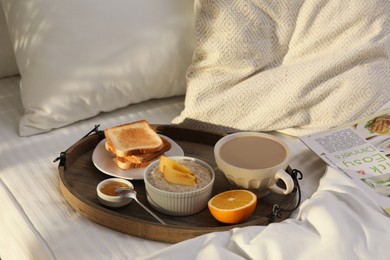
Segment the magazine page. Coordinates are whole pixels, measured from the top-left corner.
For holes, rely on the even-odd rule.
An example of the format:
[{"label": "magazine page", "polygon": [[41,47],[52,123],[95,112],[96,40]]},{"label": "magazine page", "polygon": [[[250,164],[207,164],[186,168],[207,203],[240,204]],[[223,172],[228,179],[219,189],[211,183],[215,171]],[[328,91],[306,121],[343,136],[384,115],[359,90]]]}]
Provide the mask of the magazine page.
[{"label": "magazine page", "polygon": [[367,118],[343,127],[320,133],[304,136],[300,138],[305,144],[323,159],[326,163],[344,173],[348,176],[360,187],[365,191],[390,215],[390,108]]}]

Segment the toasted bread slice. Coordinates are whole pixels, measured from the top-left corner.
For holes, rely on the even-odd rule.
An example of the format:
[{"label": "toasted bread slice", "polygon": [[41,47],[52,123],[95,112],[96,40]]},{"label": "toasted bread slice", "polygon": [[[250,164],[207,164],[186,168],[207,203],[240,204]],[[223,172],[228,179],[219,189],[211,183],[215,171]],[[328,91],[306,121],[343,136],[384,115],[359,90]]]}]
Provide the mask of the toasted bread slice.
[{"label": "toasted bread slice", "polygon": [[[122,157],[120,157],[124,159],[122,160],[125,161],[132,163],[143,163],[154,159],[159,156],[163,154],[167,151],[171,149],[172,145],[169,141],[162,137],[161,137],[163,141],[163,145],[162,149],[156,152],[148,153],[147,154],[133,155]],[[107,140],[105,144],[105,146],[106,150],[112,152],[114,149],[111,143]]]},{"label": "toasted bread slice", "polygon": [[150,164],[153,161],[157,159],[167,151],[171,149],[171,143],[165,139],[163,138],[162,138],[164,145],[162,149],[160,151],[146,154],[138,155],[134,155],[123,157],[116,156],[114,160],[116,164],[119,168],[127,170],[127,169],[144,168]]},{"label": "toasted bread slice", "polygon": [[126,124],[120,125],[105,129],[104,133],[107,140],[111,146],[110,150],[117,156],[122,157],[133,155],[137,155],[155,152],[161,150],[163,146],[163,142],[161,138],[152,128],[146,120],[142,120]]},{"label": "toasted bread slice", "polygon": [[[126,160],[122,157],[118,157],[118,156],[113,159],[118,167],[124,170],[132,169],[143,168],[147,167],[153,160],[140,163],[136,163],[130,162]],[[154,158],[157,159],[157,158],[158,157]]]},{"label": "toasted bread slice", "polygon": [[134,155],[123,157],[126,161],[136,163],[142,163],[153,160],[154,159],[162,155],[167,151],[171,149],[171,143],[165,139],[163,138],[162,137],[163,142],[163,146],[162,149],[156,152],[149,153],[145,154],[138,155]]},{"label": "toasted bread slice", "polygon": [[170,150],[171,146],[172,146],[170,142],[163,138],[162,138],[164,145],[162,149],[160,151],[151,153],[138,155],[134,155],[123,157],[116,156],[114,160],[116,164],[119,168],[127,170],[128,169],[144,168],[150,164],[153,161],[157,159],[167,151]]}]

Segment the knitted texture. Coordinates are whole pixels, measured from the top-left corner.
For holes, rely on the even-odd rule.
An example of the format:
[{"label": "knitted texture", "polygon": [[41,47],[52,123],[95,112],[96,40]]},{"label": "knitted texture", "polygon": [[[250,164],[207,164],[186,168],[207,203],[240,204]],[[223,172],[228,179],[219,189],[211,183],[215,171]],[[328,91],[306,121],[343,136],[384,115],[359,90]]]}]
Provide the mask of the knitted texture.
[{"label": "knitted texture", "polygon": [[280,1],[266,0],[259,1],[243,0],[238,1],[220,0],[197,0],[195,4],[196,16],[196,44],[191,65],[187,71],[187,90],[184,111],[172,122],[190,127],[216,131],[278,131],[291,135],[299,136],[328,129],[372,114],[390,100],[390,1],[386,0],[327,0],[284,0]]}]

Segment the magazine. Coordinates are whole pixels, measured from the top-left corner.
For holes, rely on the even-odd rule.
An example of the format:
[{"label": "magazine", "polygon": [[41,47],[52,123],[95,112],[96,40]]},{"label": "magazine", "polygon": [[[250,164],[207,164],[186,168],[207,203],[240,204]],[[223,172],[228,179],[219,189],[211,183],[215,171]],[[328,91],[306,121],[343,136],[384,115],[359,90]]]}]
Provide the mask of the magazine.
[{"label": "magazine", "polygon": [[361,188],[366,192],[390,215],[390,108],[377,113],[369,117],[342,127],[333,129],[328,131],[300,137],[300,138],[306,145],[323,159],[326,163],[344,173],[348,176]]}]

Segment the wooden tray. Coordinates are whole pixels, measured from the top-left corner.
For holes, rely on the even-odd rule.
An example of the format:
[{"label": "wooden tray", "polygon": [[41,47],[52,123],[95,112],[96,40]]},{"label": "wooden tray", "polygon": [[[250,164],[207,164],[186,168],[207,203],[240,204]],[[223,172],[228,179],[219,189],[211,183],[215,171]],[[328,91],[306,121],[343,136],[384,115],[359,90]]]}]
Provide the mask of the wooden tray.
[{"label": "wooden tray", "polygon": [[[131,202],[128,206],[116,209],[106,207],[99,203],[97,198],[96,187],[100,181],[111,177],[99,171],[92,162],[92,154],[95,147],[104,137],[102,130],[97,132],[82,139],[69,148],[66,152],[61,153],[61,160],[59,165],[60,183],[61,192],[68,203],[80,214],[95,222],[115,230],[135,236],[153,240],[171,243],[175,243],[207,233],[215,231],[222,231],[229,230],[235,227],[242,227],[252,225],[268,225],[274,204],[278,204],[281,208],[290,209],[295,206],[297,189],[288,195],[284,196],[272,194],[258,200],[257,208],[251,217],[244,223],[236,225],[226,225],[219,222],[214,219],[207,208],[199,213],[190,216],[180,217],[169,216],[156,212],[154,212],[168,224],[164,226],[158,222],[136,203]],[[229,184],[223,173],[218,170],[214,161],[213,146],[223,135],[215,133],[193,130],[167,125],[153,125],[157,132],[173,139],[182,147],[186,156],[196,157],[210,164],[215,170],[216,178],[213,190],[213,195],[230,189]],[[147,201],[143,180],[132,180],[140,201],[151,208]],[[274,221],[278,222],[289,217],[291,212],[282,211]]]}]

